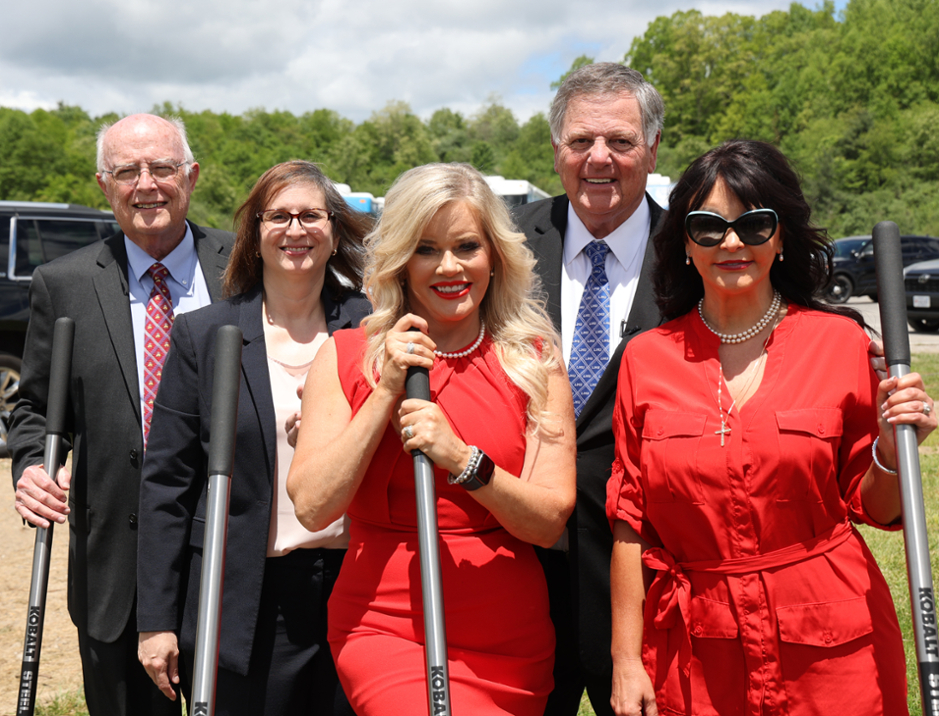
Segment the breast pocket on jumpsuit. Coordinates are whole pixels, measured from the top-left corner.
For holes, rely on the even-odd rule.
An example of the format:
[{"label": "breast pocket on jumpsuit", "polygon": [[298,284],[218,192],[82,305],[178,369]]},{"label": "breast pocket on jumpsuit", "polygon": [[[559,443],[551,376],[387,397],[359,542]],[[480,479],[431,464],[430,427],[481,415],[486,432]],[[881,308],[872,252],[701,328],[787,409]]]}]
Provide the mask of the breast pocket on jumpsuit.
[{"label": "breast pocket on jumpsuit", "polygon": [[659,410],[649,410],[645,415],[642,436],[642,452],[641,465],[646,497],[649,502],[682,502],[702,505],[704,501],[697,463],[697,455],[701,440],[704,434],[707,416],[693,413]]},{"label": "breast pocket on jumpsuit", "polygon": [[775,476],[775,487],[778,501],[821,501],[824,488],[817,483],[821,475],[834,474],[843,430],[843,419],[841,410],[837,408],[810,408],[775,412],[778,431],[779,466]]}]

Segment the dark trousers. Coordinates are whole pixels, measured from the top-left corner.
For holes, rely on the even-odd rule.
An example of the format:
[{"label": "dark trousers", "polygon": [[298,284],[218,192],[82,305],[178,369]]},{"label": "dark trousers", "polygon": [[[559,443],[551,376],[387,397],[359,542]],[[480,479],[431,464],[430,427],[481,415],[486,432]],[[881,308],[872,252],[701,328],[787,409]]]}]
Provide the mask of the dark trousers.
[{"label": "dark trousers", "polygon": [[[344,550],[298,549],[284,556],[267,559],[255,637],[247,676],[219,667],[216,685],[216,716],[354,716],[340,685],[327,641],[327,604],[344,555]],[[194,670],[194,653],[182,652],[186,694],[191,694],[191,683]]]},{"label": "dark trousers", "polygon": [[[564,552],[536,547],[535,549],[544,570],[547,583],[550,603],[550,612],[556,635],[556,649],[553,675],[555,684],[544,711],[545,716],[577,716],[581,699],[585,689],[597,716],[613,716],[611,704],[612,676],[599,676],[583,671],[580,661],[580,646],[577,632],[571,585],[571,570],[568,554]],[[610,651],[611,644],[595,646]]]},{"label": "dark trousers", "polygon": [[159,691],[137,659],[138,634],[136,628],[136,604],[127,626],[117,641],[110,643],[100,642],[79,630],[79,647],[82,664],[85,696],[89,716],[180,716],[180,697],[174,703]]}]

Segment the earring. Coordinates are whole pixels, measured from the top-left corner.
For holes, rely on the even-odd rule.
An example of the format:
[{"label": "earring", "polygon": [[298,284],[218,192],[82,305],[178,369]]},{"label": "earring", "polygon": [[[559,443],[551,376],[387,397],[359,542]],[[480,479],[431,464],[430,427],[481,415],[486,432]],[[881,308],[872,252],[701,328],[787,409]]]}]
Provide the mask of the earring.
[{"label": "earring", "polygon": [[781,262],[785,261],[784,260],[783,252],[781,250],[778,255],[780,263]]},{"label": "earring", "polygon": [[255,253],[255,254],[257,258],[260,258],[260,254],[257,250]]},{"label": "earring", "polygon": [[338,251],[337,249],[334,249],[331,254],[332,256],[336,256]]},{"label": "earring", "polygon": [[686,255],[685,265],[691,265],[691,262],[690,255]]},{"label": "earring", "polygon": [[491,270],[490,273],[490,277],[493,277],[494,275],[494,270]]}]

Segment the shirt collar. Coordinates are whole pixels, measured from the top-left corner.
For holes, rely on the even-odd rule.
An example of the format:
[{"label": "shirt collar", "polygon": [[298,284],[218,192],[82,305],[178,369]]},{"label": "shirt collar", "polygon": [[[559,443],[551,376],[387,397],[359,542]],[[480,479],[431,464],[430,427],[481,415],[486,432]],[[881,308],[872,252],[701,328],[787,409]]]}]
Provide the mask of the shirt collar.
[{"label": "shirt collar", "polygon": [[[602,240],[607,244],[621,266],[630,266],[638,249],[649,235],[651,216],[648,201],[644,198],[632,215]],[[595,240],[574,210],[572,202],[568,207],[568,221],[564,243],[564,261],[568,266],[578,256],[589,243]]]},{"label": "shirt collar", "polygon": [[[191,228],[187,221],[185,235],[180,243],[165,257],[160,261],[175,281],[181,285],[189,288],[194,271],[194,265],[197,259]],[[140,281],[156,260],[125,236],[124,239],[128,260],[129,271]]]}]

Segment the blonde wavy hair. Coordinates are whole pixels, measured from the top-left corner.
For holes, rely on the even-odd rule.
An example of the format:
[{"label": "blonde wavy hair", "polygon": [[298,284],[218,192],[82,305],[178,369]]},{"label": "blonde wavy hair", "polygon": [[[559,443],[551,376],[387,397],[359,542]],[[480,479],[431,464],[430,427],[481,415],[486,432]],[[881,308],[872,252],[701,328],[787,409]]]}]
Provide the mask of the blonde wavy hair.
[{"label": "blonde wavy hair", "polygon": [[417,167],[402,174],[388,191],[382,216],[377,227],[365,238],[366,256],[364,286],[375,310],[364,321],[367,343],[363,366],[364,375],[373,387],[383,359],[383,348],[387,333],[408,310],[407,296],[403,286],[407,266],[425,229],[439,210],[454,202],[465,202],[473,209],[492,248],[493,276],[481,305],[481,316],[492,339],[498,360],[509,377],[529,398],[527,414],[531,427],[537,431],[550,417],[546,410],[548,374],[559,366],[560,340],[544,307],[539,278],[534,274],[535,259],[522,233],[517,232],[504,203],[492,191],[480,173],[468,164],[455,163],[447,164],[436,163]]}]

